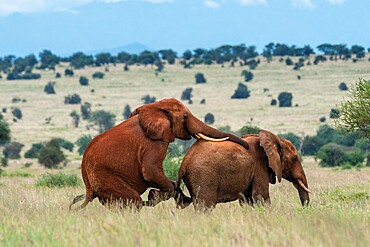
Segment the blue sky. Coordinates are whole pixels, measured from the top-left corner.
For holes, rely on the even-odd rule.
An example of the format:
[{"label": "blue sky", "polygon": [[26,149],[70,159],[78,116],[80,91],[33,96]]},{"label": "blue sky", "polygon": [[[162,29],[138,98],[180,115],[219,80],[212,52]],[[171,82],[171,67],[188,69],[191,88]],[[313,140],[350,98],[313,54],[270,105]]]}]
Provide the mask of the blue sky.
[{"label": "blue sky", "polygon": [[343,43],[349,46],[356,44],[370,48],[370,21],[369,17],[370,1],[360,0],[0,0],[0,56],[11,54],[22,56],[48,49],[57,54],[64,55],[79,51],[85,52],[103,49],[110,49],[137,42],[155,50],[170,48],[182,53],[185,49],[206,48],[214,48],[226,44],[236,45],[243,43],[247,45],[256,45],[260,51],[270,42],[301,46],[308,44],[313,48],[322,43],[338,44]]}]

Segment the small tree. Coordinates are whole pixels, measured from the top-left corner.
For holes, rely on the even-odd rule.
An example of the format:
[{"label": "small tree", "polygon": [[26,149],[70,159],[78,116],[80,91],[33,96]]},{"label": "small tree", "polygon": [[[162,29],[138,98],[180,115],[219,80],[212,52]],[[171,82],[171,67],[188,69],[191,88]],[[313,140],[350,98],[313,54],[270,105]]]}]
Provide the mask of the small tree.
[{"label": "small tree", "polygon": [[89,120],[90,121],[99,126],[99,132],[102,133],[107,130],[113,127],[115,123],[115,115],[112,113],[103,110],[100,110],[92,112],[91,116]]},{"label": "small tree", "polygon": [[207,81],[203,73],[196,73],[195,78],[196,83],[206,83]]},{"label": "small tree", "polygon": [[338,108],[339,112],[341,113],[339,118],[335,121],[336,126],[343,130],[348,132],[352,132],[358,130],[365,136],[370,138],[370,115],[369,111],[370,107],[370,82],[362,78],[360,78],[356,83],[352,85],[349,91],[349,96],[348,100],[343,101]]},{"label": "small tree", "polygon": [[287,66],[292,66],[293,64],[293,63],[292,59],[288,57],[289,58],[286,58],[285,62]]},{"label": "small tree", "polygon": [[64,103],[67,104],[80,104],[81,100],[80,96],[78,94],[75,94],[66,96],[65,97]]},{"label": "small tree", "polygon": [[271,106],[273,106],[277,105],[277,100],[276,99],[272,99],[270,103]]},{"label": "small tree", "polygon": [[181,96],[181,100],[191,100],[192,94],[192,90],[194,90],[190,87],[187,88],[183,91]]},{"label": "small tree", "polygon": [[73,77],[72,76],[74,75],[74,71],[71,69],[65,69],[65,76]]},{"label": "small tree", "polygon": [[247,87],[247,86],[241,83],[239,83],[237,88],[234,93],[231,97],[231,99],[245,99],[249,97],[250,96],[250,92]]},{"label": "small tree", "polygon": [[54,94],[56,93],[54,88],[55,82],[50,81],[45,85],[44,90],[44,92],[47,94]]},{"label": "small tree", "polygon": [[61,163],[66,161],[66,158],[56,141],[49,141],[40,151],[38,157],[38,162],[46,168],[57,168]]},{"label": "small tree", "polygon": [[10,129],[8,124],[4,121],[0,119],[0,145],[3,145],[11,141],[10,133]]},{"label": "small tree", "polygon": [[12,110],[12,113],[14,117],[18,119],[22,119],[22,112],[18,107],[14,107]]},{"label": "small tree", "polygon": [[94,74],[93,72],[92,78],[95,79],[103,79],[105,74],[102,72],[95,72]]},{"label": "small tree", "polygon": [[88,102],[84,102],[84,104],[81,104],[80,109],[82,116],[82,118],[86,120],[87,119],[90,117],[91,111],[91,104]]},{"label": "small tree", "polygon": [[87,77],[83,76],[82,75],[79,79],[79,82],[81,86],[85,86],[89,85],[89,81]]},{"label": "small tree", "polygon": [[348,88],[346,84],[347,83],[342,82],[338,85],[340,86],[338,86],[341,91],[345,91],[349,89]]},{"label": "small tree", "polygon": [[85,135],[81,136],[78,140],[77,138],[76,145],[79,147],[78,150],[79,155],[83,155],[84,152],[87,147],[87,146],[92,139],[92,136],[90,135]]},{"label": "small tree", "polygon": [[293,96],[292,93],[286,92],[281,92],[278,97],[279,103],[279,107],[291,107],[292,105],[292,100]]},{"label": "small tree", "polygon": [[147,104],[152,103],[156,101],[156,97],[153,96],[152,98],[150,95],[146,95],[142,97],[141,100],[145,103],[143,104]]},{"label": "small tree", "polygon": [[80,117],[76,111],[75,110],[71,112],[70,115],[72,118],[72,122],[74,127],[77,128],[78,128]]},{"label": "small tree", "polygon": [[213,114],[211,113],[207,113],[205,116],[204,122],[207,124],[213,124],[215,122],[215,118]]},{"label": "small tree", "polygon": [[246,82],[251,81],[253,78],[253,73],[249,71],[245,70],[242,71],[242,76],[244,76],[245,83]]},{"label": "small tree", "polygon": [[34,143],[31,148],[27,151],[26,152],[24,156],[26,158],[37,158],[39,154],[40,150],[45,146],[41,143]]},{"label": "small tree", "polygon": [[127,103],[126,106],[124,108],[123,112],[123,116],[124,120],[128,119],[131,113],[131,109],[129,105]]},{"label": "small tree", "polygon": [[335,119],[339,118],[340,116],[340,111],[338,109],[334,108],[332,108],[330,112],[330,118]]},{"label": "small tree", "polygon": [[10,142],[4,146],[3,153],[4,157],[10,159],[18,159],[20,158],[20,154],[21,150],[22,149],[24,145],[18,142]]}]

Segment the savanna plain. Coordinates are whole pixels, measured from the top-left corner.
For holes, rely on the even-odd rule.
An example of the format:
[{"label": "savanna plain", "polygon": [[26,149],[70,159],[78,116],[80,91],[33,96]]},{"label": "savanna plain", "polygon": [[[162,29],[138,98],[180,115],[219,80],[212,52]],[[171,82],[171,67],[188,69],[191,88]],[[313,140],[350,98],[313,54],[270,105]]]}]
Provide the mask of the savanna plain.
[{"label": "savanna plain", "polygon": [[[369,222],[370,218],[370,168],[355,169],[322,168],[314,157],[304,156],[302,162],[311,192],[309,206],[302,209],[296,189],[284,179],[280,184],[270,185],[271,206],[240,206],[238,202],[219,204],[211,212],[195,212],[192,206],[181,210],[176,208],[174,200],[163,202],[154,207],[143,208],[139,211],[133,209],[105,208],[96,199],[82,211],[69,211],[68,207],[75,195],[84,194],[84,186],[56,188],[34,186],[39,177],[47,173],[63,173],[80,175],[81,156],[75,151],[66,153],[69,162],[60,169],[46,169],[39,165],[36,159],[9,160],[8,167],[4,168],[6,176],[0,176],[0,246],[7,246],[367,246],[370,242]],[[269,64],[261,57],[261,64],[253,71],[254,79],[246,83],[251,95],[248,99],[230,99],[239,82],[245,81],[241,73],[246,67],[223,65],[197,65],[190,69],[184,69],[180,64],[166,65],[162,73],[149,66],[131,66],[129,71],[124,71],[122,64],[76,70],[72,78],[63,75],[67,65],[63,64],[56,68],[63,76],[56,79],[54,71],[37,71],[43,76],[38,80],[21,80],[9,81],[0,78],[0,108],[20,107],[23,114],[22,120],[13,121],[10,113],[3,114],[10,127],[12,139],[25,145],[22,154],[31,147],[32,143],[44,142],[55,136],[74,142],[84,134],[97,135],[97,129],[85,120],[76,129],[69,114],[74,110],[79,111],[81,106],[64,104],[64,96],[75,93],[79,94],[84,102],[90,102],[93,110],[106,110],[116,114],[116,123],[123,121],[122,113],[125,105],[129,104],[132,110],[143,104],[141,98],[148,94],[159,99],[174,97],[180,99],[182,91],[189,87],[193,88],[193,103],[182,102],[202,121],[207,113],[212,113],[215,117],[214,127],[229,126],[231,130],[236,131],[245,125],[252,125],[280,134],[292,132],[299,136],[314,135],[322,123],[318,120],[325,115],[327,124],[333,126],[333,120],[329,118],[330,110],[346,98],[348,92],[339,90],[338,85],[343,81],[349,86],[360,78],[370,79],[370,62],[367,57],[362,61],[329,61],[315,65],[305,66],[296,71],[275,57]],[[281,108],[269,105],[272,99],[277,99],[279,92],[290,91],[293,95],[293,106]],[[56,95],[46,95],[43,90],[48,81],[55,81]],[[194,74],[202,72],[208,81],[203,84],[195,84]],[[81,75],[89,78],[89,86],[80,86],[78,79]],[[105,72],[105,78],[93,80],[90,76],[97,71]],[[12,98],[20,98],[21,102],[12,102]],[[202,99],[206,100],[206,104],[199,104]]]}]

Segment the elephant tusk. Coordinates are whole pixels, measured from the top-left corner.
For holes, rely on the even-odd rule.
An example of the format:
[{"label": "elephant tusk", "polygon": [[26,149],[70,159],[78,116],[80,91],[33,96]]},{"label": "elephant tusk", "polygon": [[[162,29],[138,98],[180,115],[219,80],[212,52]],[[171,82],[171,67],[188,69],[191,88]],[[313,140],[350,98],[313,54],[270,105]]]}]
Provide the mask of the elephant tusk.
[{"label": "elephant tusk", "polygon": [[300,179],[297,179],[298,183],[306,192],[311,193],[312,193],[304,184]]},{"label": "elephant tusk", "polygon": [[194,135],[196,136],[196,137],[200,139],[204,139],[210,141],[219,142],[227,140],[230,137],[220,138],[212,138],[205,135],[201,133],[198,133]]}]

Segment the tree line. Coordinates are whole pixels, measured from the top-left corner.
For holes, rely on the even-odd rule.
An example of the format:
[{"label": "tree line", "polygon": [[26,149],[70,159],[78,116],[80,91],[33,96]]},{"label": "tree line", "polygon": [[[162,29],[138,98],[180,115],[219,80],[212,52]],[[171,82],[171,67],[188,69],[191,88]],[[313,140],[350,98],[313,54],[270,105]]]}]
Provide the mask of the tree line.
[{"label": "tree line", "polygon": [[[264,57],[269,61],[275,56],[288,56],[305,57],[316,54],[312,47],[308,45],[300,47],[277,43],[268,43],[260,54],[257,51],[256,46],[246,46],[245,44],[235,45],[223,45],[213,49],[208,49],[199,48],[192,50],[187,50],[180,55],[175,51],[171,49],[164,49],[157,51],[144,51],[138,54],[132,54],[122,51],[115,55],[105,52],[99,53],[95,55],[88,55],[82,52],[77,52],[67,57],[61,57],[54,54],[49,50],[44,50],[38,54],[38,58],[33,54],[23,57],[17,57],[13,55],[6,55],[0,59],[0,79],[1,73],[6,74],[7,80],[26,79],[39,79],[40,75],[32,72],[34,68],[44,70],[44,69],[55,70],[56,66],[62,62],[69,63],[72,68],[77,69],[81,69],[87,66],[105,66],[111,64],[123,63],[127,66],[136,64],[155,66],[159,72],[164,68],[164,64],[174,64],[178,59],[185,69],[197,64],[222,64],[228,62],[233,64],[238,61],[243,65],[253,66],[248,61],[260,55]],[[353,55],[358,59],[364,58],[366,51],[365,47],[354,45],[348,48],[346,44],[331,44],[325,43],[316,47],[318,51],[324,55],[332,57],[332,60],[342,59],[346,60],[350,59]],[[318,60],[325,61],[321,56]],[[367,48],[367,52],[370,52],[370,48]],[[124,70],[129,70],[126,66]]]}]

